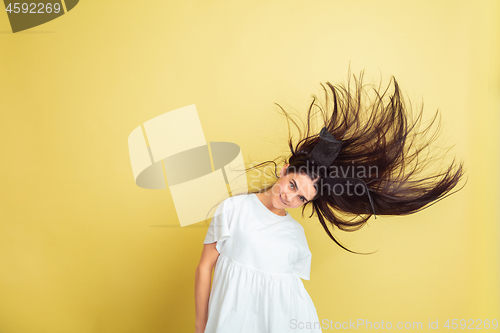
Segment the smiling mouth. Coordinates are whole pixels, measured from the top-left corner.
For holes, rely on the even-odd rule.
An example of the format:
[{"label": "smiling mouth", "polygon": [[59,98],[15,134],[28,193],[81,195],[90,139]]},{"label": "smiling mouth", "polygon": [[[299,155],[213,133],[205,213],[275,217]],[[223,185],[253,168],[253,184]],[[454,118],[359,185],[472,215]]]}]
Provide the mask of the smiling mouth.
[{"label": "smiling mouth", "polygon": [[289,205],[285,203],[280,194],[279,198],[280,196],[280,200],[284,203],[282,204]]}]

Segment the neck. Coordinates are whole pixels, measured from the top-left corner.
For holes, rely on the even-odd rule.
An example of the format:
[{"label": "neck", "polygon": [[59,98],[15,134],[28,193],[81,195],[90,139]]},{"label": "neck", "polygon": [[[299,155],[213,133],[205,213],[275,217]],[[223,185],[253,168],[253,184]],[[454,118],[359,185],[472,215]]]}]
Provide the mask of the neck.
[{"label": "neck", "polygon": [[272,203],[272,199],[271,190],[268,190],[268,191],[261,193],[256,194],[258,199],[266,206],[268,210],[277,215],[282,216],[286,216],[286,211],[285,209],[281,209],[275,208],[273,204]]}]

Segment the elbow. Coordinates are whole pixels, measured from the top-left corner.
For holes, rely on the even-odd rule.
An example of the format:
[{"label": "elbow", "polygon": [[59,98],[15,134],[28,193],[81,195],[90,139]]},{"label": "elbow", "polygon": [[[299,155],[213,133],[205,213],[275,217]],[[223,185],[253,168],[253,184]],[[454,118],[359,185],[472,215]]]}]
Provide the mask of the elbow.
[{"label": "elbow", "polygon": [[204,273],[208,273],[207,272],[211,274],[211,273],[213,269],[213,265],[206,264],[204,263],[200,263],[196,268],[196,274]]}]

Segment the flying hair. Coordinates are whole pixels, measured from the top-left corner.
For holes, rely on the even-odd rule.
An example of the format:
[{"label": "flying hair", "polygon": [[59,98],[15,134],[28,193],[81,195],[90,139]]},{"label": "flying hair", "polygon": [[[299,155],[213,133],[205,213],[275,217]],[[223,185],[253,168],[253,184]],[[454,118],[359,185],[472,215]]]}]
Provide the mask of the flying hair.
[{"label": "flying hair", "polygon": [[[284,162],[289,165],[285,172],[307,174],[313,181],[318,194],[302,207],[302,216],[308,207],[312,208],[311,218],[315,214],[328,236],[342,248],[352,253],[363,254],[349,250],[334,237],[330,229],[335,227],[344,231],[356,231],[363,227],[374,213],[378,216],[408,215],[423,210],[466,186],[455,189],[464,176],[463,162],[454,159],[443,167],[443,160],[449,149],[438,156],[432,156],[435,150],[433,144],[439,136],[441,121],[438,110],[426,126],[422,126],[423,106],[414,117],[409,102],[405,101],[397,80],[393,76],[386,88],[363,84],[363,72],[357,77],[349,73],[347,84],[321,84],[324,94],[323,100],[314,95],[307,112],[307,123],[301,127],[284,108],[277,104],[287,120],[289,134],[288,145],[290,152]],[[321,139],[319,135],[323,127],[336,139],[342,142],[341,148],[333,162],[329,166],[314,164],[311,154]],[[278,158],[258,164],[245,170],[257,169],[274,163],[275,176]],[[274,184],[269,184],[251,192],[258,193],[268,191]],[[292,123],[297,130],[299,138],[294,142],[290,127]],[[334,186],[326,186],[331,178],[337,178]],[[359,181],[357,187],[355,182],[348,186],[349,180],[354,178]],[[433,129],[437,119],[437,127]]]}]

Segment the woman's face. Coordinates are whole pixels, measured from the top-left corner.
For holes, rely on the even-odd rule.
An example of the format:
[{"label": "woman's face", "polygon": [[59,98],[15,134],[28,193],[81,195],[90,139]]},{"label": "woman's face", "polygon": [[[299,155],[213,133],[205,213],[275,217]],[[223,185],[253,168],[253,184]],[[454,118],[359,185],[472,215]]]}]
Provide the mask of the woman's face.
[{"label": "woman's face", "polygon": [[285,174],[288,165],[285,165],[281,170],[280,177],[271,189],[273,198],[273,207],[280,209],[296,208],[301,206],[314,198],[317,192],[312,179],[305,174],[297,173],[291,173]]}]

